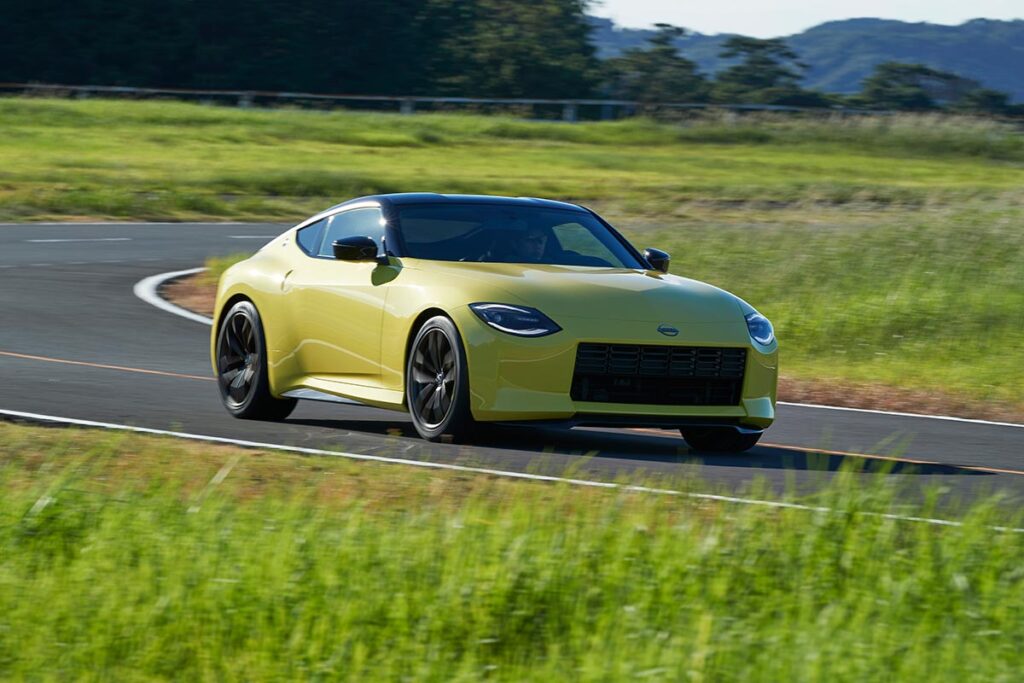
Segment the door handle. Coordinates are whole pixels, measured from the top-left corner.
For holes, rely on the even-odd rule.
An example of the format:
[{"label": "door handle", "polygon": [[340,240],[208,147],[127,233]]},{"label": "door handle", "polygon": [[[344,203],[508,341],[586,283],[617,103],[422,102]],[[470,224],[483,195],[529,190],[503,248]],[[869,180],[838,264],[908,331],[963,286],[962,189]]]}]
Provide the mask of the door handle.
[{"label": "door handle", "polygon": [[292,273],[293,275],[294,270],[289,270],[283,277],[281,281],[280,287],[282,292],[285,293],[289,291],[292,286],[290,280]]}]

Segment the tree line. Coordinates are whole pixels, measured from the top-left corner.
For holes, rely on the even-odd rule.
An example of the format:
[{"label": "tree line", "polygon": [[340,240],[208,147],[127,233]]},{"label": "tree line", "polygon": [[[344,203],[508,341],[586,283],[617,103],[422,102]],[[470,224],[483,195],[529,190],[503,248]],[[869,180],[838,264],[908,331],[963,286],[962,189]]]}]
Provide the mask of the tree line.
[{"label": "tree line", "polygon": [[684,29],[662,23],[646,45],[605,60],[597,58],[586,13],[590,0],[338,0],[132,0],[10,0],[0,23],[0,81],[194,88],[212,88],[361,94],[560,98],[595,97],[657,102],[731,103],[911,110],[951,109],[974,112],[1024,115],[1024,105],[1012,105],[1007,94],[982,87],[975,81],[917,64],[886,63],[878,66],[856,95],[836,95],[805,89],[800,85],[807,66],[783,40],[735,36],[723,43],[722,54],[732,65],[714,75],[703,74],[673,43]]},{"label": "tree line", "polygon": [[740,36],[731,37],[723,43],[721,57],[734,60],[733,64],[711,77],[699,73],[696,63],[686,58],[674,45],[675,39],[682,35],[685,29],[661,23],[645,47],[627,50],[621,56],[605,60],[603,82],[607,93],[619,97],[649,102],[666,101],[686,101],[702,103],[735,103],[781,105],[805,107],[840,107],[882,110],[931,111],[943,109],[963,112],[1008,115],[1024,115],[1024,105],[1012,105],[1008,93],[986,88],[974,80],[919,64],[888,62],[880,63],[863,82],[860,92],[850,95],[827,93],[803,88],[800,84],[807,66],[783,39],[762,39]]}]

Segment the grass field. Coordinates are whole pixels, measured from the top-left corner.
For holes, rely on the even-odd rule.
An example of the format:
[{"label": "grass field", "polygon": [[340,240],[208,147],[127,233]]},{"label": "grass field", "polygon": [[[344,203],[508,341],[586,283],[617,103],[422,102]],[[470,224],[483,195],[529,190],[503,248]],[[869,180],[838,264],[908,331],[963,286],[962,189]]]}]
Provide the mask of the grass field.
[{"label": "grass field", "polygon": [[972,120],[911,117],[837,121],[746,119],[734,124],[712,118],[687,125],[658,124],[644,120],[570,125],[468,115],[395,115],[285,111],[245,111],[168,102],[0,100],[0,117],[5,133],[0,143],[0,217],[87,216],[142,219],[195,218],[294,219],[343,198],[368,193],[418,189],[557,197],[610,203],[634,214],[660,215],[687,201],[734,202],[911,205],[1007,197],[1019,204],[1024,183],[1024,136],[1011,127]]},{"label": "grass field", "polygon": [[1014,419],[1024,419],[1024,283],[1024,135],[1018,129],[987,121],[934,117],[810,120],[783,118],[705,119],[672,125],[640,120],[569,125],[470,115],[394,115],[292,111],[247,111],[167,102],[61,101],[0,98],[0,220],[54,218],[296,220],[345,198],[369,192],[421,190],[537,195],[581,201],[601,210],[639,246],[659,246],[674,253],[673,272],[712,282],[746,298],[777,323],[784,374],[844,389],[859,382],[942,395],[944,406],[961,400],[1001,406]]},{"label": "grass field", "polygon": [[992,531],[987,524],[1021,524],[1021,515],[988,500],[963,511],[964,527],[939,527],[866,515],[883,510],[934,516],[933,503],[895,508],[889,485],[850,474],[814,500],[841,511],[829,514],[504,480],[463,474],[215,447],[153,438],[0,424],[0,673],[15,680],[487,680],[1015,681],[1023,666],[1024,534]]}]

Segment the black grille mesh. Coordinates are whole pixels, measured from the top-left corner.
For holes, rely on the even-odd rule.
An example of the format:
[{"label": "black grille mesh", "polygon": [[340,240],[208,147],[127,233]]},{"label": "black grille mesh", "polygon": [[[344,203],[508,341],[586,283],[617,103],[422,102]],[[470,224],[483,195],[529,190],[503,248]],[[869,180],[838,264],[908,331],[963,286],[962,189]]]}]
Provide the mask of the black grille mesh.
[{"label": "black grille mesh", "polygon": [[746,358],[746,348],[726,348],[582,343],[578,346],[571,392],[572,399],[577,401],[671,405],[736,405],[740,401]]}]

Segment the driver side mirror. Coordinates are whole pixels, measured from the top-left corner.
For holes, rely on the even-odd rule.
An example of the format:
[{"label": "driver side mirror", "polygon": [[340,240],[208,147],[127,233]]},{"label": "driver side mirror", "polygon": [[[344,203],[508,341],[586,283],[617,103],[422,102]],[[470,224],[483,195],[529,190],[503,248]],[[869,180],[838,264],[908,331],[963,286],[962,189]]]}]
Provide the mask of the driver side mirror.
[{"label": "driver side mirror", "polygon": [[349,261],[375,261],[381,264],[387,264],[387,257],[379,255],[378,244],[370,236],[350,236],[334,241],[332,245],[334,259]]},{"label": "driver side mirror", "polygon": [[659,271],[663,273],[668,273],[670,262],[670,254],[660,250],[652,248],[646,248],[643,253],[645,259],[651,267],[651,269]]}]

